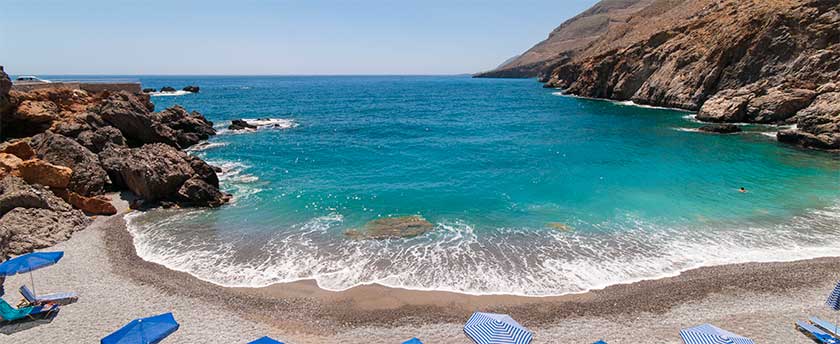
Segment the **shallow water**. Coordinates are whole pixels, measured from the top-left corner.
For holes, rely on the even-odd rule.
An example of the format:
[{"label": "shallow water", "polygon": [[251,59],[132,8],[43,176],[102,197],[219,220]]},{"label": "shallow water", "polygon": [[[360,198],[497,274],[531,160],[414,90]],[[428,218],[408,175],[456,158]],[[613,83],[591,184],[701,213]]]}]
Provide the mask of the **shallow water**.
[{"label": "shallow water", "polygon": [[[416,289],[445,290],[477,294],[554,295],[588,290],[611,284],[670,275],[698,266],[748,261],[787,260],[840,254],[840,159],[830,154],[801,150],[776,143],[768,134],[773,126],[747,126],[745,134],[715,135],[690,131],[699,126],[690,113],[563,96],[530,80],[472,79],[468,77],[375,77],[140,77],[145,87],[200,85],[202,93],[152,98],[159,110],[176,103],[201,112],[217,124],[220,134],[191,152],[223,168],[222,187],[236,197],[231,205],[212,210],[158,210],[131,217],[130,224],[140,256],[226,286],[259,286],[302,279],[315,279],[322,288],[337,290],[368,283]],[[379,217],[419,214],[436,225],[432,233],[409,239],[370,241],[351,240],[342,233]],[[271,118],[257,131],[234,132],[224,129],[232,118]],[[551,223],[567,225],[571,230],[557,230]],[[736,192],[743,185],[749,193]]]}]

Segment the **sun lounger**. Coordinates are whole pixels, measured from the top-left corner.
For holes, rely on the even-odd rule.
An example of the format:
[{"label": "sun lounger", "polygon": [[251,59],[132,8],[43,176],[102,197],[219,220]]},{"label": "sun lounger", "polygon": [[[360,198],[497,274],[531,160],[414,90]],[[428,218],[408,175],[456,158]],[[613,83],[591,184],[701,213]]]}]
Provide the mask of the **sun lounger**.
[{"label": "sun lounger", "polygon": [[19,290],[22,296],[32,305],[41,305],[46,303],[50,303],[62,305],[67,305],[76,302],[78,299],[78,295],[72,292],[62,293],[56,293],[36,296],[26,285],[22,285]]},{"label": "sun lounger", "polygon": [[812,325],[803,321],[797,321],[796,324],[797,329],[814,340],[816,342],[822,344],[840,344],[840,340]]},{"label": "sun lounger", "polygon": [[824,320],[818,317],[812,317],[808,320],[815,326],[829,334],[836,337],[838,336],[838,325]]},{"label": "sun lounger", "polygon": [[59,305],[45,306],[34,306],[18,308],[14,308],[0,298],[0,333],[8,335],[24,330],[32,328],[52,321],[59,312]]}]

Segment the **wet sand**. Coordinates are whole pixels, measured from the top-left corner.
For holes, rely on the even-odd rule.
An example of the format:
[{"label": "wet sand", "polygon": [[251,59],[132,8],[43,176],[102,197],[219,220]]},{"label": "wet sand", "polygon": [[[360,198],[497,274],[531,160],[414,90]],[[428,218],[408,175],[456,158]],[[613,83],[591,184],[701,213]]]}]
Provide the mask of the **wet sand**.
[{"label": "wet sand", "polygon": [[[589,343],[602,338],[611,343],[679,343],[679,328],[710,322],[763,343],[810,343],[808,339],[793,328],[793,321],[812,315],[833,319],[833,314],[821,304],[840,275],[840,258],[824,258],[784,263],[747,263],[695,269],[674,277],[614,286],[587,293],[554,297],[473,296],[454,293],[402,290],[373,285],[337,292],[324,291],[310,281],[274,285],[264,288],[225,288],[141,259],[137,256],[121,215],[97,219],[91,227],[49,250],[65,250],[65,260],[54,266],[35,273],[39,292],[74,290],[80,293],[81,301],[66,307],[52,323],[9,336],[13,342],[60,340],[66,343],[92,343],[132,318],[172,311],[183,326],[166,343],[244,343],[266,334],[290,343],[398,343],[415,335],[427,343],[469,343],[461,330],[462,324],[473,310],[508,313],[535,333],[534,343]],[[15,302],[17,286],[28,281],[28,276],[15,276],[6,281],[6,301]]]}]

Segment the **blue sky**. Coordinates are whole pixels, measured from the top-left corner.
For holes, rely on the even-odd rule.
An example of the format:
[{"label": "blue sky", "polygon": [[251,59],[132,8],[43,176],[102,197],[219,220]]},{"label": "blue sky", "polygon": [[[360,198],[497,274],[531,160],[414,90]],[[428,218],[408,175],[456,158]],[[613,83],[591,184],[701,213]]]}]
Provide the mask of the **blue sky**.
[{"label": "blue sky", "polygon": [[506,59],[529,48],[562,22],[594,4],[597,0],[481,1],[214,1],[119,1],[70,1],[6,0],[0,15],[0,62],[10,74],[396,74],[447,74],[470,73],[491,69]]}]

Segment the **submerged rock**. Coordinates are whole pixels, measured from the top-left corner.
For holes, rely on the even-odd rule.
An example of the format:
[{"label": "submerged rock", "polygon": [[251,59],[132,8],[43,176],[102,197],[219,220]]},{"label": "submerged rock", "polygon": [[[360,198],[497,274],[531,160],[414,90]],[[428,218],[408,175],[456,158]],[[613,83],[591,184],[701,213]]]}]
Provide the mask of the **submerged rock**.
[{"label": "submerged rock", "polygon": [[199,93],[200,89],[198,86],[190,85],[189,85],[185,87],[181,90],[193,93]]},{"label": "submerged rock", "polygon": [[409,238],[419,236],[433,229],[434,225],[421,216],[417,215],[398,217],[382,218],[371,221],[366,224],[362,230],[347,230],[344,235],[354,239],[374,239],[378,240],[400,238]]},{"label": "submerged rock", "polygon": [[240,119],[234,119],[228,127],[229,130],[256,130],[258,127],[255,125],[253,125],[244,120]]},{"label": "submerged rock", "polygon": [[561,231],[571,231],[573,228],[570,226],[563,223],[557,222],[548,222],[547,226],[553,229]]},{"label": "submerged rock", "polygon": [[740,132],[743,130],[739,126],[731,124],[712,124],[710,125],[706,125],[698,128],[698,130],[706,132],[719,133],[724,134]]}]

